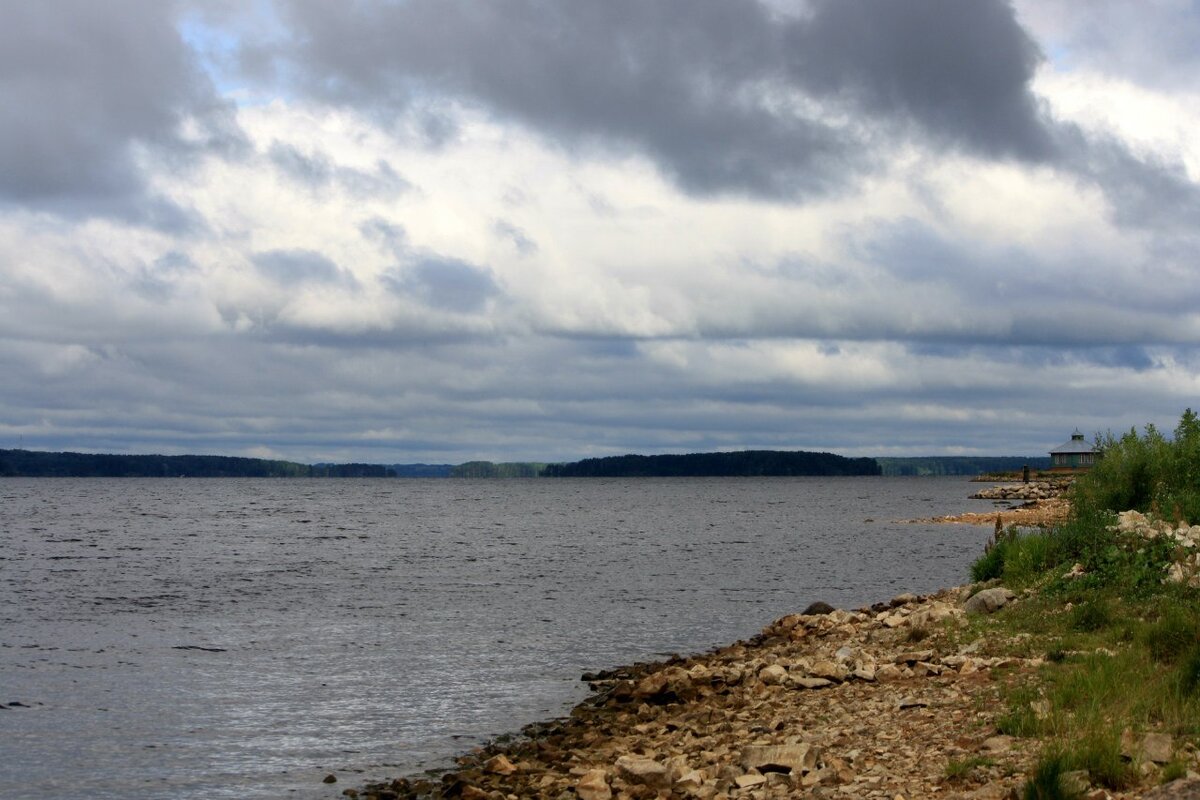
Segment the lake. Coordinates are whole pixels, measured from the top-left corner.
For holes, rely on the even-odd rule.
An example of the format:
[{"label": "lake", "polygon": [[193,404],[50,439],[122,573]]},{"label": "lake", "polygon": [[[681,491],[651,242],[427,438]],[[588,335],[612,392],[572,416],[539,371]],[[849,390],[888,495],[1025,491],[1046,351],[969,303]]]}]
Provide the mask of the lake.
[{"label": "lake", "polygon": [[[564,713],[587,693],[580,672],[728,644],[817,599],[845,608],[962,583],[991,532],[988,527],[915,525],[898,520],[993,507],[967,498],[973,487],[963,478],[871,478],[432,480],[272,479],[0,479],[0,721],[0,784],[6,797],[106,798],[337,798],[346,786],[446,766],[452,757],[497,734]],[[340,783],[320,783],[332,771]]]}]

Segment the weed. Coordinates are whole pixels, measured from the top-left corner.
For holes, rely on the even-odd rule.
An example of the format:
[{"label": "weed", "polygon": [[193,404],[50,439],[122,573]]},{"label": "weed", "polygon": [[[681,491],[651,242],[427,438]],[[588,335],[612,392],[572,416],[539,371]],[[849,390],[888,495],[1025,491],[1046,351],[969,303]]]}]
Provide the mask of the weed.
[{"label": "weed", "polygon": [[979,756],[975,756],[960,760],[950,760],[944,771],[945,777],[951,781],[958,781],[966,778],[979,768],[993,766],[996,762],[991,758]]},{"label": "weed", "polygon": [[1177,687],[1180,694],[1185,697],[1192,697],[1200,687],[1200,644],[1193,644],[1180,661],[1176,674]]},{"label": "weed", "polygon": [[1187,651],[1194,648],[1199,640],[1195,618],[1176,605],[1171,605],[1166,608],[1157,622],[1147,627],[1144,633],[1145,643],[1152,658],[1159,663],[1173,663]]},{"label": "weed", "polygon": [[1071,614],[1070,626],[1072,630],[1083,632],[1094,632],[1109,627],[1113,621],[1112,611],[1108,603],[1102,598],[1097,598],[1093,600],[1083,602],[1073,608]]},{"label": "weed", "polygon": [[1075,743],[1067,756],[1067,762],[1075,769],[1087,771],[1093,781],[1109,789],[1123,789],[1133,784],[1134,772],[1132,766],[1122,758],[1119,734],[1110,728],[1106,729],[1090,730],[1082,739]]},{"label": "weed", "polygon": [[1173,760],[1163,767],[1160,778],[1162,783],[1169,783],[1187,776],[1188,766],[1186,762],[1178,760]]},{"label": "weed", "polygon": [[1079,795],[1063,786],[1062,777],[1067,770],[1065,760],[1059,753],[1051,753],[1040,760],[1033,775],[1025,785],[1022,795],[1024,800],[1073,800]]},{"label": "weed", "polygon": [[927,638],[931,634],[927,627],[920,626],[914,626],[909,629],[905,640],[910,643],[914,643],[919,642]]}]

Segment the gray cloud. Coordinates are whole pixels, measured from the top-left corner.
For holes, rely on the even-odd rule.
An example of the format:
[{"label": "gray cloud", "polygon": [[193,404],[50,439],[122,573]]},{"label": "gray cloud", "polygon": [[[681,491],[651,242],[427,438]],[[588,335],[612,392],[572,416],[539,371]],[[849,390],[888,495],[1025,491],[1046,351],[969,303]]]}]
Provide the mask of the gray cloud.
[{"label": "gray cloud", "polygon": [[500,294],[500,289],[490,271],[456,259],[433,256],[427,256],[418,259],[405,269],[392,270],[385,274],[384,281],[392,290],[404,295],[412,295],[431,307],[441,310],[462,313],[471,313],[483,310],[489,301]]},{"label": "gray cloud", "polygon": [[235,152],[242,142],[229,106],[218,98],[173,25],[174,4],[146,0],[122,0],[100,4],[83,0],[65,0],[55,3],[8,3],[0,31],[0,200],[45,207],[71,215],[112,214],[145,224],[181,231],[197,222],[162,198],[148,197],[137,150],[141,148],[177,167],[199,152]]},{"label": "gray cloud", "polygon": [[340,267],[327,257],[315,251],[307,250],[273,250],[255,254],[251,259],[260,274],[282,285],[295,285],[304,283],[337,284],[348,286],[357,285],[353,275]]},{"label": "gray cloud", "polygon": [[1141,158],[1114,140],[1090,140],[1077,129],[1053,120],[1030,86],[1043,55],[1006,0],[912,0],[812,0],[796,15],[779,15],[755,0],[615,0],[605,3],[548,4],[537,0],[511,0],[482,4],[459,0],[413,0],[400,4],[359,4],[350,9],[313,0],[283,0],[299,42],[276,49],[275,58],[303,77],[303,89],[335,103],[349,103],[386,116],[426,112],[431,97],[456,98],[517,120],[571,149],[645,153],[685,191],[698,194],[744,193],[772,199],[801,200],[841,189],[881,165],[898,143],[909,140],[978,157],[1052,166],[1101,187],[1112,201],[1118,222],[1130,225],[1196,225],[1200,193],[1180,167]]},{"label": "gray cloud", "polygon": [[[310,77],[308,88],[331,100],[397,110],[429,92],[466,96],[521,120],[574,148],[614,142],[646,152],[685,189],[700,193],[738,191],[790,199],[834,188],[867,167],[880,141],[870,126],[833,121],[849,110],[870,115],[894,134],[908,128],[966,152],[1039,161],[1053,155],[1053,138],[1028,86],[1040,54],[1005,2],[960,3],[926,0],[900,5],[869,0],[817,1],[799,17],[778,17],[754,0],[625,0],[600,4],[549,4],[528,0],[484,4],[447,0],[356,6],[354,11],[306,0],[289,2],[290,18],[305,43],[299,50],[278,54]],[[824,110],[803,107],[818,101]]]},{"label": "gray cloud", "polygon": [[538,245],[520,228],[506,220],[500,219],[493,222],[493,232],[499,237],[510,242],[521,256],[527,256],[532,255],[538,251]]},{"label": "gray cloud", "polygon": [[380,159],[372,172],[337,164],[324,153],[306,154],[295,147],[275,140],[267,152],[268,158],[279,170],[292,179],[305,184],[316,192],[335,185],[351,194],[361,196],[392,196],[411,190],[411,184],[396,172],[387,161]]}]

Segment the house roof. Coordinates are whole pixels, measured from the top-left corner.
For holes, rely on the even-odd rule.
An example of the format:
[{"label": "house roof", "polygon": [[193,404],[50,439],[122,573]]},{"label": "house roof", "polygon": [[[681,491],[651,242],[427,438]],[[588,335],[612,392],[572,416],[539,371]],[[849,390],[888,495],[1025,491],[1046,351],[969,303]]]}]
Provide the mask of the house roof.
[{"label": "house roof", "polygon": [[1072,436],[1071,440],[1060,445],[1050,451],[1051,455],[1058,454],[1073,454],[1094,453],[1094,449],[1091,444],[1085,441],[1082,433],[1077,430]]}]

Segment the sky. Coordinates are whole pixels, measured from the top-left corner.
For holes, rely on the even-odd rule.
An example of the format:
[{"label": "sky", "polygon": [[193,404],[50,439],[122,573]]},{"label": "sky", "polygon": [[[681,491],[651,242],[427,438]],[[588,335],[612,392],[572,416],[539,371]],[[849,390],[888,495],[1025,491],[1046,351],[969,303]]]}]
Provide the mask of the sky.
[{"label": "sky", "polygon": [[308,462],[457,463],[471,459],[556,461],[615,454],[754,449],[812,449],[852,456],[1044,454],[1077,429],[1089,435],[1153,423],[1168,431],[1200,395],[1200,5],[1192,0],[494,0],[58,0],[0,3],[0,448],[275,457]]}]

